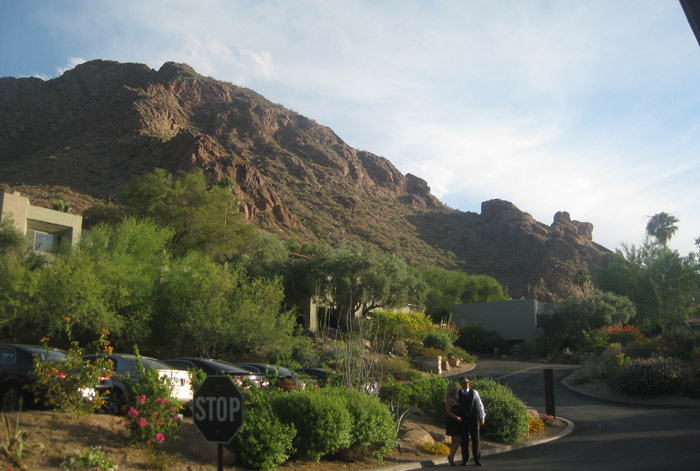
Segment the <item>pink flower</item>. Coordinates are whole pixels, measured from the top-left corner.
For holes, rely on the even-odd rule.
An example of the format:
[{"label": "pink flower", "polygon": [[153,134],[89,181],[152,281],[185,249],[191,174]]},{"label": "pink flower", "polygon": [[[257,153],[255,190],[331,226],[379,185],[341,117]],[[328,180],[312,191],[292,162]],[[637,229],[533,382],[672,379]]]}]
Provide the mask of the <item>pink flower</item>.
[{"label": "pink flower", "polygon": [[165,437],[163,433],[157,433],[154,438],[156,442],[161,443],[165,440]]},{"label": "pink flower", "polygon": [[138,410],[134,409],[136,408],[131,407],[128,412],[127,414],[130,418],[134,418],[138,416],[139,414]]},{"label": "pink flower", "polygon": [[146,396],[144,395],[142,395],[138,397],[138,402],[143,405],[144,404],[146,400]]},{"label": "pink flower", "polygon": [[138,422],[140,427],[141,428],[145,428],[143,427],[147,426],[147,419],[142,417],[143,418],[140,418]]}]

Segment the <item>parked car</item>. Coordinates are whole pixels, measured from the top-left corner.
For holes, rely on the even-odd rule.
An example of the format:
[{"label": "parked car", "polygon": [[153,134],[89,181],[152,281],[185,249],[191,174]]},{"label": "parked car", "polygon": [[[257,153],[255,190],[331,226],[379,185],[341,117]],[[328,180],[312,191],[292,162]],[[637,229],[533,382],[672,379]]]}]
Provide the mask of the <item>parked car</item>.
[{"label": "parked car", "polygon": [[229,376],[237,382],[239,386],[243,385],[245,379],[260,387],[264,378],[251,371],[222,360],[218,360],[199,358],[170,358],[162,361],[176,368],[182,370],[199,370],[203,371],[208,375],[224,375]]},{"label": "parked car", "polygon": [[335,371],[329,370],[322,368],[300,368],[295,370],[299,374],[307,376],[312,378],[316,381],[319,386],[323,386],[331,382],[332,378],[339,376]]},{"label": "parked car", "polygon": [[[130,354],[110,354],[101,356],[112,361],[114,374],[111,378],[112,388],[109,400],[105,407],[106,412],[113,414],[121,414],[128,397],[128,389],[126,381],[138,382],[138,371],[136,365],[136,355]],[[180,370],[153,358],[140,356],[141,361],[146,370],[154,367],[158,372],[159,376],[169,378],[173,386],[172,397],[183,404],[193,400],[193,393],[191,389],[189,374],[186,370]],[[94,361],[97,355],[93,354],[82,357],[89,361]]]},{"label": "parked car", "polygon": [[[38,405],[38,400],[27,386],[35,382],[37,378],[33,373],[34,361],[35,357],[51,361],[63,361],[66,357],[66,352],[59,349],[51,348],[47,350],[44,346],[11,344],[0,344],[0,409],[4,411],[15,411],[19,409],[21,398],[25,407],[30,407]],[[105,391],[111,387],[109,380],[105,379],[99,384],[82,389],[83,397],[90,399],[95,398],[96,390]],[[58,372],[58,378],[66,374],[63,372]]]},{"label": "parked car", "polygon": [[304,388],[304,385],[295,374],[294,375],[290,369],[273,365],[257,363],[236,363],[235,366],[248,370],[261,376],[263,380],[263,386],[265,387],[269,386],[269,378],[274,375],[278,378],[274,386],[290,389],[295,389],[300,387]]}]

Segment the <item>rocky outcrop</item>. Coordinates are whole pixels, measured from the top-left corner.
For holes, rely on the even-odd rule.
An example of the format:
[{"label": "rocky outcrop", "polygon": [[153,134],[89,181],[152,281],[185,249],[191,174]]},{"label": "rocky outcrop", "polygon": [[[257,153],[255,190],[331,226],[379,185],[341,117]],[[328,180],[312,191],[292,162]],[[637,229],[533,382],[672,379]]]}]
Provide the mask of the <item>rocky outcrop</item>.
[{"label": "rocky outcrop", "polygon": [[259,227],[302,242],[333,244],[342,240],[397,253],[420,265],[436,264],[476,274],[490,274],[507,287],[512,297],[535,296],[547,300],[561,300],[575,291],[571,275],[583,267],[592,273],[603,264],[610,252],[593,242],[593,224],[571,220],[570,214],[560,210],[549,227],[509,202],[496,199],[483,202],[480,215],[450,209],[432,195],[426,181],[412,174],[403,175],[387,158],[352,148],[329,128],[265,99],[254,91],[204,77],[185,64],[169,62],[156,71],[144,65],[97,60],[82,64],[53,80],[0,78],[0,182],[30,196],[32,204],[49,206],[53,198],[69,199],[74,210],[81,211],[100,200],[118,202],[121,187],[134,177],[161,167],[173,172],[201,167],[211,182],[226,178],[233,182],[243,215]]}]

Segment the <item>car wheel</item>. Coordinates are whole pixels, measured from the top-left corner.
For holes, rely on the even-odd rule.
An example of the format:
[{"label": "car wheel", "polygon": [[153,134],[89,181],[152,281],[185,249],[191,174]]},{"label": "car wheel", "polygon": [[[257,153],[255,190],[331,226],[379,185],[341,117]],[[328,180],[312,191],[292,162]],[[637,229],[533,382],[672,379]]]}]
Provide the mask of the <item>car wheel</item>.
[{"label": "car wheel", "polygon": [[124,408],[126,404],[126,397],[123,391],[117,388],[115,388],[110,391],[109,400],[105,404],[104,409],[108,414],[113,415],[122,415],[124,412]]},{"label": "car wheel", "polygon": [[9,385],[4,388],[0,394],[0,408],[1,410],[10,412],[19,410],[20,406],[21,391],[18,385]]}]

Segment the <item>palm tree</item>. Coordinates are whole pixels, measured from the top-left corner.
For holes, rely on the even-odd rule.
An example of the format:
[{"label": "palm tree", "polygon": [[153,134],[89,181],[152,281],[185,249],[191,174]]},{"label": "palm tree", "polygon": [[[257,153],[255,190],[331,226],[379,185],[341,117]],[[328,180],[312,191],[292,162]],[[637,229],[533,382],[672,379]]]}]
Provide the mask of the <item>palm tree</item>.
[{"label": "palm tree", "polygon": [[646,231],[649,236],[653,236],[657,241],[665,246],[668,240],[669,240],[674,236],[678,229],[677,224],[680,221],[674,216],[665,212],[661,212],[650,217],[646,227]]}]

